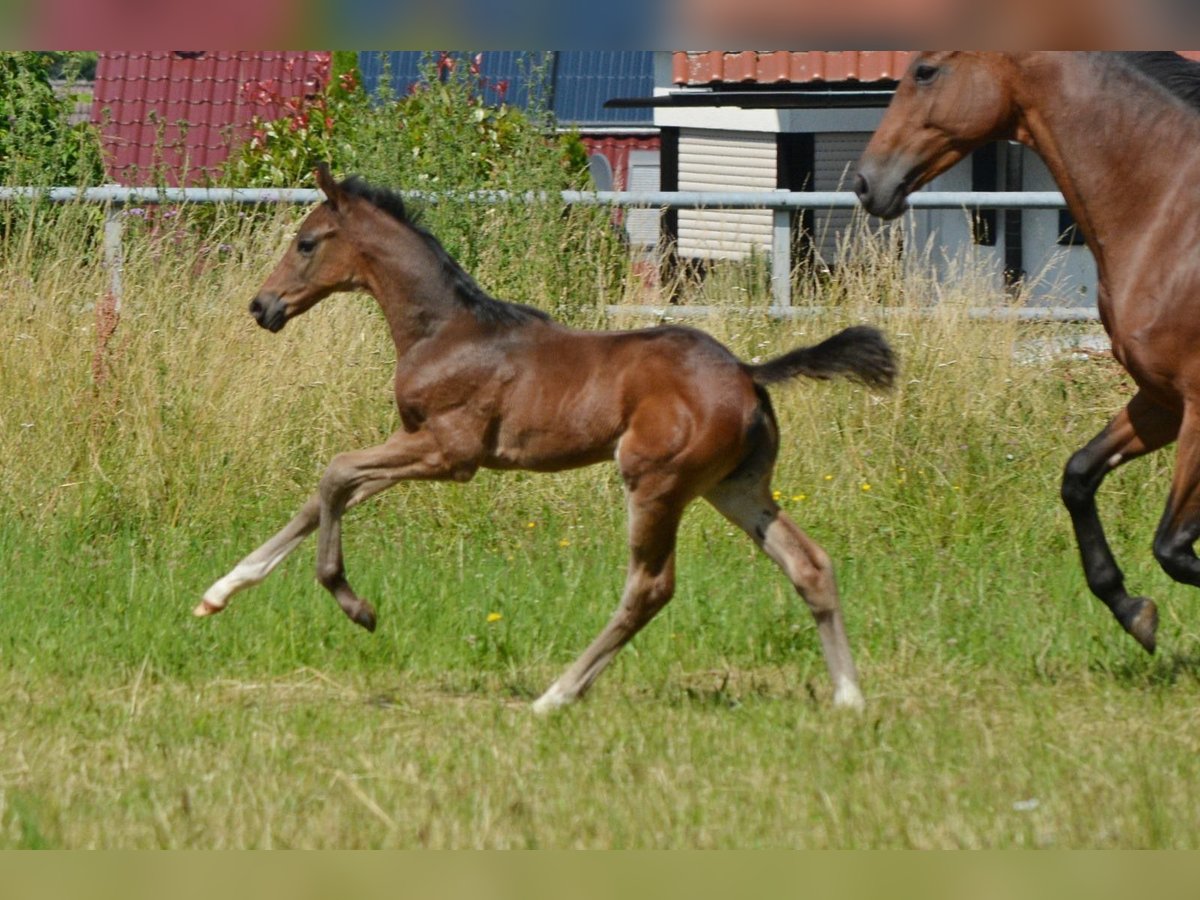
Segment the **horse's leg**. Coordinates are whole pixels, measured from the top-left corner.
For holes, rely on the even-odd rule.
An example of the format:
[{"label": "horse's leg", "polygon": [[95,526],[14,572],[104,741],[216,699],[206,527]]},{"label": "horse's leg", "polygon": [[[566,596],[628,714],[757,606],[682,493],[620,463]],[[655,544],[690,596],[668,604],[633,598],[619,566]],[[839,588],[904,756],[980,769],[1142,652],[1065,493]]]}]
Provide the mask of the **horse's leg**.
[{"label": "horse's leg", "polygon": [[[259,583],[310,534],[320,526],[324,493],[327,489],[336,495],[335,483],[348,472],[358,454],[370,454],[376,462],[389,457],[396,463],[391,469],[401,473],[394,477],[366,477],[343,498],[339,499],[337,556],[340,561],[340,516],[346,510],[404,478],[425,478],[454,477],[457,470],[445,463],[443,456],[427,435],[416,436],[399,433],[382,446],[356,453],[343,454],[334,458],[322,479],[322,489],[308,499],[296,516],[279,532],[242,560],[226,575],[213,584],[193,611],[198,617],[213,614],[225,608],[231,595]],[[351,618],[371,631],[376,619],[370,606],[343,590],[338,602]]]},{"label": "horse's leg", "polygon": [[383,444],[371,448],[339,454],[333,458],[322,477],[319,488],[319,521],[317,563],[317,579],[334,597],[347,616],[369,630],[374,630],[376,618],[371,604],[355,595],[345,576],[341,536],[341,519],[347,509],[403,480],[470,480],[477,468],[477,464],[459,462],[458,457],[448,455],[427,430],[413,433],[399,431]]},{"label": "horse's leg", "polygon": [[1179,435],[1178,451],[1171,489],[1163,516],[1155,536],[1154,545],[1155,556],[1166,573],[1176,581],[1194,586],[1200,586],[1200,563],[1193,546],[1200,535],[1200,411],[1190,406],[1185,413]]},{"label": "horse's leg", "polygon": [[814,617],[828,670],[834,686],[833,702],[835,706],[863,709],[864,702],[850,648],[839,600],[832,564],[827,553],[798,527],[776,504],[771,495],[768,470],[765,475],[747,477],[750,473],[732,476],[705,495],[706,499],[727,518],[746,532],[755,542],[786,574]]},{"label": "horse's leg", "polygon": [[1179,432],[1180,414],[1156,405],[1139,392],[1096,437],[1070,458],[1063,473],[1061,495],[1070,514],[1088,587],[1110,610],[1124,628],[1149,652],[1154,652],[1158,610],[1152,600],[1142,597],[1132,597],[1126,592],[1123,575],[1112,554],[1097,512],[1095,494],[1105,476],[1120,465],[1170,443]]},{"label": "horse's leg", "polygon": [[534,712],[546,713],[576,700],[586,691],[615,655],[670,599],[674,592],[676,534],[686,501],[653,490],[645,478],[628,494],[630,560],[624,591],[618,608],[597,638],[533,705]]},{"label": "horse's leg", "polygon": [[243,559],[227,574],[214,583],[205,593],[192,613],[197,616],[206,616],[219,612],[225,608],[231,595],[259,583],[313,531],[317,528],[319,521],[319,496],[314,494],[288,524],[275,535]]}]

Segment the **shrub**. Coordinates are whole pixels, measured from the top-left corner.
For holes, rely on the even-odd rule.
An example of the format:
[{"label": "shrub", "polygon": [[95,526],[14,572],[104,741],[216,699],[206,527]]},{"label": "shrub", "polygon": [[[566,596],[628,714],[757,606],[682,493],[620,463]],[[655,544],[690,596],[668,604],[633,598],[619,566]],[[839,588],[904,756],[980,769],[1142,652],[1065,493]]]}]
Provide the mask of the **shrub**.
[{"label": "shrub", "polygon": [[0,180],[10,184],[35,185],[81,185],[97,183],[103,178],[103,170],[99,141],[95,129],[86,124],[72,125],[69,121],[71,102],[57,96],[50,82],[50,71],[55,62],[49,55],[26,51],[14,52],[0,52]]},{"label": "shrub", "polygon": [[[455,191],[490,189],[526,190],[577,187],[586,182],[586,153],[577,133],[553,137],[553,120],[535,105],[528,113],[504,102],[487,104],[484,89],[494,87],[503,97],[505,85],[491,83],[483,73],[482,55],[460,57],[445,53],[428,61],[421,81],[405,96],[395,96],[386,77],[376,98],[366,96],[352,54],[335,53],[326,70],[317,74],[326,82],[323,90],[310,97],[284,97],[275,82],[252,82],[245,89],[285,109],[286,115],[276,120],[254,119],[250,138],[233,156],[225,168],[224,181],[234,186],[291,187],[312,183],[311,169],[323,159],[344,172],[355,172],[392,187]],[[538,73],[536,62],[530,62],[535,80]]]}]

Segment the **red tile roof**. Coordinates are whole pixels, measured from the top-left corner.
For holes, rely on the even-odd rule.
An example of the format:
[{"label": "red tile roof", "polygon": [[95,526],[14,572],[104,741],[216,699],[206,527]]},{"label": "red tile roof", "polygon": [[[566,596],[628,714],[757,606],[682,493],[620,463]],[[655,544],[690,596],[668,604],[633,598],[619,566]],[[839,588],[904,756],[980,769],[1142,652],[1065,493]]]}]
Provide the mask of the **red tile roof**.
[{"label": "red tile roof", "polygon": [[676,52],[673,57],[673,82],[682,85],[701,85],[715,83],[754,83],[767,84],[789,82],[839,81],[857,81],[866,82],[896,80],[902,75],[915,51],[704,51],[700,52]]},{"label": "red tile roof", "polygon": [[[849,81],[866,82],[899,80],[917,51],[713,51],[685,52],[674,52],[672,79],[675,84],[694,86],[722,83],[754,83],[758,84]],[[1200,61],[1200,51],[1177,51],[1188,58]]]},{"label": "red tile roof", "polygon": [[[170,182],[196,183],[215,173],[235,143],[246,136],[246,127],[255,114],[270,119],[284,115],[278,98],[292,98],[314,92],[328,75],[329,51],[106,51],[99,54],[91,118],[100,125],[109,177],[123,184],[154,183],[155,172],[160,169]],[[269,89],[263,94],[254,88],[264,83]]]}]

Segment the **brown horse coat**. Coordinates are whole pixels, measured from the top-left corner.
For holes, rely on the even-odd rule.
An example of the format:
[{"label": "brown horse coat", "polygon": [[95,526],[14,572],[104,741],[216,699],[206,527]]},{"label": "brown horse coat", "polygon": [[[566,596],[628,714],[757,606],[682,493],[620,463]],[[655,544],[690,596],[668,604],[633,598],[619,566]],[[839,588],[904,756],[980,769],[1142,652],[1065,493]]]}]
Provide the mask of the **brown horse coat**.
[{"label": "brown horse coat", "polygon": [[579,697],[625,643],[669,600],[673,592],[676,531],[687,503],[702,496],[743,529],[784,569],[815,615],[838,705],[862,706],[829,558],[772,500],[770,478],[778,447],[778,430],[765,385],[804,375],[820,379],[843,374],[880,387],[891,382],[895,363],[881,334],[868,327],[849,328],[814,347],[798,349],[761,365],[744,364],[713,338],[695,329],[672,326],[625,332],[589,332],[567,328],[532,308],[495,299],[482,290],[428,233],[411,222],[399,196],[353,180],[337,183],[323,167],[317,177],[328,200],[309,214],[287,252],[250,305],[258,323],[273,332],[332,292],[356,289],[370,292],[380,304],[396,346],[395,397],[402,427],[381,446],[340,454],[331,461],[315,493],[288,525],[211,586],[194,612],[203,616],[222,610],[233,593],[260,581],[312,531],[318,531],[317,577],[354,621],[373,630],[376,612],[349,586],[343,562],[339,523],[346,509],[404,479],[469,479],[480,467],[556,471],[615,458],[628,494],[630,564],[624,594],[612,618],[596,640],[534,705],[549,710]]},{"label": "brown horse coat", "polygon": [[1200,562],[1193,549],[1200,527],[1200,252],[1200,66],[1170,52],[1143,53],[934,51],[915,57],[859,164],[856,189],[867,211],[887,218],[901,214],[907,196],[986,141],[1013,139],[1032,147],[1048,165],[1096,261],[1099,281],[1098,310],[1116,357],[1137,383],[1138,393],[1093,440],[1071,457],[1063,474],[1062,497],[1070,513],[1089,587],[1146,650],[1155,650],[1158,615],[1154,601],[1128,594],[1096,513],[1095,494],[1105,475],[1117,466],[1178,440],[1177,462],[1166,507],[1154,539],[1154,554],[1166,572],[1177,581],[1200,586]]}]

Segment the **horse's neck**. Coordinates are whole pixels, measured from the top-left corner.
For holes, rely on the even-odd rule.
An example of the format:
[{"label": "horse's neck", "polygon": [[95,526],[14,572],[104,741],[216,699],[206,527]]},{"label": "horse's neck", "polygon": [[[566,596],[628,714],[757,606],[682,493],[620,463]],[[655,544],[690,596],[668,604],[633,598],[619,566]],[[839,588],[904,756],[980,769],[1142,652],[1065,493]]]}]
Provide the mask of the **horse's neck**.
[{"label": "horse's neck", "polygon": [[388,245],[369,254],[371,260],[364,287],[375,298],[387,322],[399,358],[415,346],[443,329],[447,323],[464,314],[462,307],[455,299],[452,286],[448,282],[439,262],[418,243]]},{"label": "horse's neck", "polygon": [[[1096,260],[1103,280],[1107,264],[1128,249],[1128,243],[1150,226],[1175,189],[1171,162],[1179,151],[1200,146],[1200,117],[1192,117],[1187,109],[1164,108],[1164,99],[1139,86],[1130,92],[1108,91],[1086,82],[1097,78],[1082,60],[1065,60],[1053,75],[1060,81],[1053,92],[1039,89],[1037,101],[1025,100],[1019,137],[1040,155],[1056,181]],[[1182,134],[1195,138],[1181,141]]]}]

